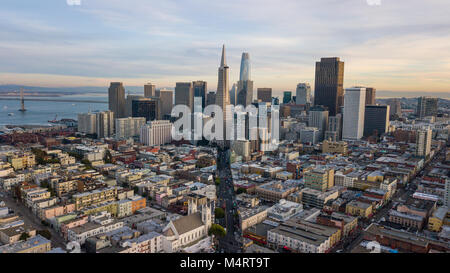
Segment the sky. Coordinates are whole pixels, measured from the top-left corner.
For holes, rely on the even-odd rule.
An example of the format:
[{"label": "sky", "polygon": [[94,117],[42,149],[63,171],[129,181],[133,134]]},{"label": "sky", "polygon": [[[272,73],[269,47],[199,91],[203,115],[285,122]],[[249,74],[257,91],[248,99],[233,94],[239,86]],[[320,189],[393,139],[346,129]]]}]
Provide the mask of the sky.
[{"label": "sky", "polygon": [[315,63],[322,57],[340,57],[345,63],[344,87],[359,86],[372,86],[380,90],[415,92],[420,91],[450,93],[450,1],[446,0],[231,0],[225,1],[202,0],[2,0],[0,12],[0,83],[53,87],[108,86],[110,81],[120,81],[129,86],[141,86],[149,81],[161,87],[170,87],[181,81],[206,80],[210,91],[217,88],[217,69],[219,65],[222,44],[226,45],[231,81],[236,82],[239,76],[241,52],[249,52],[252,65],[251,75],[255,87],[272,87],[274,91],[294,90],[298,82],[308,82],[314,86]]}]

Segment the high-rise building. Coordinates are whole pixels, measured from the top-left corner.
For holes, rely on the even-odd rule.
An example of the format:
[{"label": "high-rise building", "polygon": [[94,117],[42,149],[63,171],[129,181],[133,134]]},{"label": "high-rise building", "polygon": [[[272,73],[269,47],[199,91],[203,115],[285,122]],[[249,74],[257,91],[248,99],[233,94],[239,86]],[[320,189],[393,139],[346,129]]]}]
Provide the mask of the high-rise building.
[{"label": "high-rise building", "polygon": [[416,136],[416,150],[415,152],[416,156],[422,157],[426,157],[430,154],[431,150],[432,134],[432,130],[428,128],[417,131]]},{"label": "high-rise building", "polygon": [[237,94],[237,101],[236,105],[241,105],[245,107],[251,104],[253,100],[253,81],[249,80],[247,81],[238,81],[237,86],[238,93]]},{"label": "high-rise building", "polygon": [[206,106],[207,92],[207,82],[205,81],[194,81],[193,84],[194,93],[194,97],[201,97],[202,99],[202,108],[203,110]]},{"label": "high-rise building", "polygon": [[416,113],[418,117],[422,118],[428,116],[436,116],[437,114],[438,104],[438,100],[439,99],[428,97],[423,96],[418,98],[417,108]]},{"label": "high-rise building", "polygon": [[260,102],[271,102],[272,100],[272,88],[258,88],[257,91],[257,99],[260,100],[262,101]]},{"label": "high-rise building", "polygon": [[316,168],[314,169],[309,171],[304,174],[305,187],[317,190],[324,192],[328,189],[334,186],[334,169]]},{"label": "high-rise building", "polygon": [[390,110],[388,105],[365,105],[364,132],[364,136],[368,137],[374,135],[376,130],[377,137],[388,132],[389,124],[389,110]]},{"label": "high-rise building", "polygon": [[132,117],[145,117],[147,121],[157,120],[161,119],[160,100],[160,98],[156,97],[153,97],[149,98],[143,98],[137,99],[132,101]]},{"label": "high-rise building", "polygon": [[240,70],[240,76],[239,80],[242,81],[249,81],[251,78],[251,65],[250,60],[249,53],[245,52],[243,53],[242,54]]},{"label": "high-rise building", "polygon": [[167,120],[155,120],[143,125],[140,130],[140,142],[148,146],[157,146],[167,144],[172,141],[172,133],[171,135],[172,127],[172,123]]},{"label": "high-rise building", "polygon": [[366,105],[375,105],[376,103],[376,89],[371,87],[366,87]]},{"label": "high-rise building", "polygon": [[191,113],[194,109],[194,93],[193,86],[192,82],[178,82],[176,83],[175,94],[175,105],[184,105],[188,106],[191,110]]},{"label": "high-rise building", "polygon": [[100,112],[96,113],[96,128],[97,138],[105,138],[113,136],[114,132],[114,112],[110,111],[103,111],[105,112]]},{"label": "high-rise building", "polygon": [[291,102],[292,100],[292,92],[290,91],[284,91],[283,96],[283,104],[286,104]]},{"label": "high-rise building", "polygon": [[390,117],[397,116],[397,117],[401,117],[402,113],[401,103],[399,99],[395,98],[393,99],[388,99],[386,102],[386,104],[390,106],[390,114],[389,112]]},{"label": "high-rise building", "polygon": [[123,117],[132,117],[132,104],[134,100],[143,99],[144,99],[144,96],[138,95],[134,95],[128,94],[126,98],[125,112],[125,116]]},{"label": "high-rise building", "polygon": [[305,127],[300,129],[300,142],[303,143],[310,143],[314,145],[318,143],[320,135],[319,136],[319,131],[317,128],[313,127]]},{"label": "high-rise building", "polygon": [[253,82],[251,79],[251,65],[250,60],[249,53],[243,52],[241,60],[240,72],[240,76],[239,80],[237,84],[236,94],[236,101],[235,105],[241,105],[245,107],[252,103],[253,99]]},{"label": "high-rise building", "polygon": [[96,125],[96,114],[94,113],[81,113],[79,114],[78,115],[78,132],[80,132],[86,134],[92,134],[96,133],[97,126]]},{"label": "high-rise building", "polygon": [[144,97],[148,98],[151,97],[155,97],[156,95],[156,86],[150,83],[149,83],[145,85],[144,86]]},{"label": "high-rise building", "polygon": [[328,126],[328,110],[323,106],[318,105],[311,108],[310,107],[309,115],[309,119],[308,126],[317,128],[319,131],[319,141],[323,141],[325,132],[327,130]]},{"label": "high-rise building", "polygon": [[237,85],[238,84],[234,83],[230,91],[230,104],[235,105],[236,105],[237,101],[237,93],[238,95]]},{"label": "high-rise building", "polygon": [[344,106],[343,124],[342,137],[343,139],[358,140],[363,136],[364,129],[365,107],[365,88],[348,88],[346,90]]},{"label": "high-rise building", "polygon": [[121,118],[115,119],[116,137],[116,139],[124,139],[136,136],[138,136],[140,132],[140,128],[146,123],[146,119],[143,117],[129,117],[127,118]]},{"label": "high-rise building", "polygon": [[160,103],[160,114],[162,119],[169,119],[173,106],[173,92],[172,90],[160,89],[161,90],[156,90],[156,96],[159,97]]},{"label": "high-rise building", "polygon": [[111,82],[108,92],[108,96],[109,110],[113,112],[116,118],[120,118],[125,117],[125,88],[123,87],[123,83],[119,82]]},{"label": "high-rise building", "polygon": [[207,97],[207,106],[210,105],[214,105],[216,101],[216,92],[210,91],[212,92],[208,92]]},{"label": "high-rise building", "polygon": [[[222,126],[223,130],[223,140],[227,140],[227,131],[229,123],[232,121],[232,114],[229,108],[230,103],[229,94],[229,68],[226,62],[226,56],[225,45],[223,45],[222,52],[221,62],[220,66],[218,70],[218,85],[216,95],[216,104],[222,109],[223,113],[223,122]],[[219,142],[219,145],[228,145],[229,143],[228,141]]]},{"label": "high-rise building", "polygon": [[303,105],[310,104],[311,102],[311,88],[309,84],[307,83],[299,83],[298,85],[297,83],[296,94],[296,101],[295,99],[296,104]]},{"label": "high-rise building", "polygon": [[335,116],[340,110],[340,108],[343,104],[344,88],[343,90],[344,68],[344,62],[340,61],[341,58],[335,57],[333,58],[321,58],[321,62],[316,62],[315,81],[314,105],[323,105],[327,107],[331,116]]},{"label": "high-rise building", "polygon": [[341,140],[342,132],[342,114],[338,114],[335,116],[331,116],[329,117],[328,128],[326,132],[325,133],[324,139],[330,139],[333,141],[337,141]]}]

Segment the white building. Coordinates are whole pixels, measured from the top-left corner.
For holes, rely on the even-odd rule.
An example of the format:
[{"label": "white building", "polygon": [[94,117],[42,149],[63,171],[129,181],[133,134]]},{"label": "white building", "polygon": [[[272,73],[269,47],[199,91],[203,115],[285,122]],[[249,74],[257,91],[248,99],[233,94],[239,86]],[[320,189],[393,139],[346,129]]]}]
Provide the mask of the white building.
[{"label": "white building", "polygon": [[327,130],[328,126],[328,118],[329,112],[324,107],[320,106],[315,106],[310,109],[308,118],[309,118],[308,122],[308,126],[317,128],[319,131],[319,141],[322,141],[324,137],[325,131]]},{"label": "white building", "polygon": [[105,112],[100,112],[96,113],[96,129],[97,137],[100,138],[111,137],[114,133],[114,113],[111,111],[103,111]]},{"label": "white building", "polygon": [[311,88],[309,84],[307,83],[300,83],[297,85],[296,92],[296,104],[305,105],[311,103]]},{"label": "white building", "polygon": [[121,243],[121,247],[126,247],[126,250],[120,252],[123,253],[157,253],[162,251],[162,235],[156,232],[150,232],[147,234],[145,234],[133,239],[127,240]]},{"label": "white building", "polygon": [[268,217],[270,217],[283,222],[287,220],[297,213],[302,212],[303,208],[302,204],[297,203],[285,200],[286,199],[281,199],[278,203],[271,207],[268,211]]},{"label": "white building", "polygon": [[208,236],[208,231],[212,223],[211,214],[211,209],[210,204],[202,205],[201,212],[196,212],[197,206],[189,200],[189,215],[181,217],[170,222],[163,230],[163,246],[164,252],[169,253],[176,252],[186,246],[207,236]]},{"label": "white building", "polygon": [[96,125],[96,114],[94,113],[81,113],[79,114],[78,115],[78,132],[84,133],[87,134],[92,134],[96,133],[97,126]]},{"label": "white building", "polygon": [[366,88],[355,87],[346,89],[344,100],[344,113],[343,124],[342,137],[343,139],[356,140],[360,139],[363,135],[364,131],[365,105]]},{"label": "white building", "polygon": [[140,128],[146,123],[146,118],[144,117],[129,117],[127,118],[119,118],[115,120],[116,134],[116,139],[128,138],[136,136],[138,136],[140,132]]},{"label": "white building", "polygon": [[429,129],[425,129],[417,131],[416,142],[416,150],[415,152],[417,156],[427,157],[430,153],[431,151],[432,131],[432,130],[428,128]]},{"label": "white building", "polygon": [[140,130],[140,142],[148,146],[157,146],[170,143],[172,140],[172,123],[167,120],[156,120],[143,125]]}]

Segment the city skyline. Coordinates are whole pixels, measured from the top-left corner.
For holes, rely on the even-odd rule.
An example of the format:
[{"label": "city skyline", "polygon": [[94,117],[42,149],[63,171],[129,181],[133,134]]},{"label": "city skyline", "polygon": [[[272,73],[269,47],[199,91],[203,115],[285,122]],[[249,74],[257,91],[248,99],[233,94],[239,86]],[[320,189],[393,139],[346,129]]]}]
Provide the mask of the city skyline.
[{"label": "city skyline", "polygon": [[[82,1],[80,6],[70,6],[64,1],[42,1],[25,5],[8,0],[2,7],[0,25],[4,41],[0,43],[0,52],[3,61],[0,65],[0,84],[15,84],[64,87],[69,86],[107,86],[109,82],[122,81],[125,85],[140,86],[149,81],[159,86],[175,86],[175,82],[202,80],[209,82],[210,88],[215,88],[217,81],[214,71],[218,60],[217,49],[223,43],[227,44],[230,68],[230,83],[239,80],[239,65],[242,52],[249,52],[252,57],[252,78],[255,90],[260,87],[271,87],[278,94],[285,90],[294,90],[298,82],[309,82],[314,89],[314,63],[322,57],[340,57],[346,64],[344,88],[355,86],[372,86],[380,90],[404,91],[406,96],[409,92],[424,91],[445,93],[450,90],[449,72],[450,56],[448,51],[449,35],[446,31],[450,22],[446,15],[450,3],[443,1],[385,1],[380,5],[369,5],[364,0],[341,3],[330,1],[318,1],[314,3],[298,3],[294,1],[285,1],[283,6],[268,0],[262,6],[253,1],[241,1],[224,4],[201,1],[189,1],[180,5],[169,1],[146,4],[142,1],[133,0],[130,4],[107,1]],[[187,10],[194,10],[203,7],[206,14],[193,18]],[[267,24],[267,16],[270,12],[276,19]],[[204,25],[210,16],[214,16],[213,24]],[[415,16],[423,10],[427,11],[429,16]],[[298,10],[302,10],[302,17],[294,16]],[[405,5],[411,12],[404,13]]]}]

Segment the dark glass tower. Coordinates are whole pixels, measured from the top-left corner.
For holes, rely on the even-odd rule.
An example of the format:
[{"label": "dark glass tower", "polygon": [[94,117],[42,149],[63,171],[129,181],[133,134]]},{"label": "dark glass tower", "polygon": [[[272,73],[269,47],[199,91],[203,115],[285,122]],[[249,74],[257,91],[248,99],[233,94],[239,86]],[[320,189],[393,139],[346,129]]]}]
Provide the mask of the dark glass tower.
[{"label": "dark glass tower", "polygon": [[344,68],[344,63],[337,57],[331,58],[321,58],[321,62],[316,62],[315,83],[315,88],[314,105],[322,105],[327,107],[329,111],[330,116],[334,116],[340,112],[340,107],[343,106],[343,102],[344,92],[343,88]]}]

